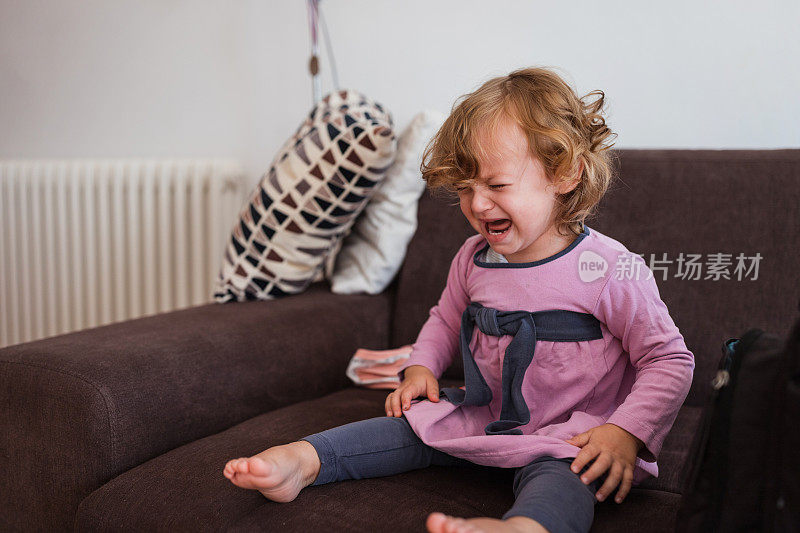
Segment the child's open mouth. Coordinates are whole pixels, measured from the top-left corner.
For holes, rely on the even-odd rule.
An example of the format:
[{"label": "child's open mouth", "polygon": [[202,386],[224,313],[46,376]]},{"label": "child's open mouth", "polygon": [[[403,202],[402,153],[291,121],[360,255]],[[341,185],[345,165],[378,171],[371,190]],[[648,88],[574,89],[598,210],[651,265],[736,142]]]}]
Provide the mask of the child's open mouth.
[{"label": "child's open mouth", "polygon": [[[490,222],[486,222],[485,225],[487,232],[490,236],[497,237],[501,238],[507,233],[511,226],[511,221],[508,219],[501,219],[494,221]],[[494,242],[500,239],[492,239]]]}]

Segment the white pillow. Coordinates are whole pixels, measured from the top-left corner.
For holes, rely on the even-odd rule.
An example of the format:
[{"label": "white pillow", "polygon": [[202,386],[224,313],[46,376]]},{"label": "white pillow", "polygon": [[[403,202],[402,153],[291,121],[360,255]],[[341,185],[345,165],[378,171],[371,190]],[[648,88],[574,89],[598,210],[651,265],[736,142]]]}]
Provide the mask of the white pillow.
[{"label": "white pillow", "polygon": [[399,135],[395,160],[375,190],[371,199],[354,224],[337,255],[331,281],[332,293],[349,294],[359,293],[378,294],[390,284],[402,265],[408,244],[417,229],[417,213],[418,203],[426,185],[420,173],[421,158],[425,147],[447,117],[443,113],[433,110],[426,110],[416,115],[405,130]]}]

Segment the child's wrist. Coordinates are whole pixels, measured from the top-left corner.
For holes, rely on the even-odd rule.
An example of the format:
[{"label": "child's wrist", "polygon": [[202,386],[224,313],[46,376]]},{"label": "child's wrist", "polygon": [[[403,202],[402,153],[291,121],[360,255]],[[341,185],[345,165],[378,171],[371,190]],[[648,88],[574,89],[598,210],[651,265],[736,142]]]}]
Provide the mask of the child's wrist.
[{"label": "child's wrist", "polygon": [[405,368],[405,376],[407,377],[411,375],[422,373],[432,373],[432,371],[426,367],[422,365],[412,365]]}]

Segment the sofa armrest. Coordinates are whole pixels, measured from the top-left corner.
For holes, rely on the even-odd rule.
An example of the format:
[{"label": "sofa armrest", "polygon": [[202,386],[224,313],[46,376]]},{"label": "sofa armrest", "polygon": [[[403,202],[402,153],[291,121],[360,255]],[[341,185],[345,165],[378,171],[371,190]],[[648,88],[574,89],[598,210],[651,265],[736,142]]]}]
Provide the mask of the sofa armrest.
[{"label": "sofa armrest", "polygon": [[0,474],[6,490],[0,490],[0,530],[22,530],[37,522],[35,529],[68,529],[81,499],[113,477],[145,461],[184,444],[225,429],[268,410],[327,394],[351,384],[344,371],[356,348],[388,349],[390,307],[390,295],[339,295],[331,293],[327,281],[312,284],[304,293],[275,300],[220,304],[214,303],[117,323],[0,349]]}]

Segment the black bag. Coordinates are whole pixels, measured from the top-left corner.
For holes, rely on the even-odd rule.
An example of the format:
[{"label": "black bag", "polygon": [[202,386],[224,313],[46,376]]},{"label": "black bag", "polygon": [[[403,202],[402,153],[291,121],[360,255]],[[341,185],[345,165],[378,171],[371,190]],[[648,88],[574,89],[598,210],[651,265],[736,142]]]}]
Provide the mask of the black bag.
[{"label": "black bag", "polygon": [[755,329],[749,330],[738,339],[730,339],[723,344],[723,355],[701,423],[692,443],[686,465],[681,503],[676,522],[676,532],[725,532],[742,531],[795,532],[800,530],[800,411],[800,320],[786,339]]}]

